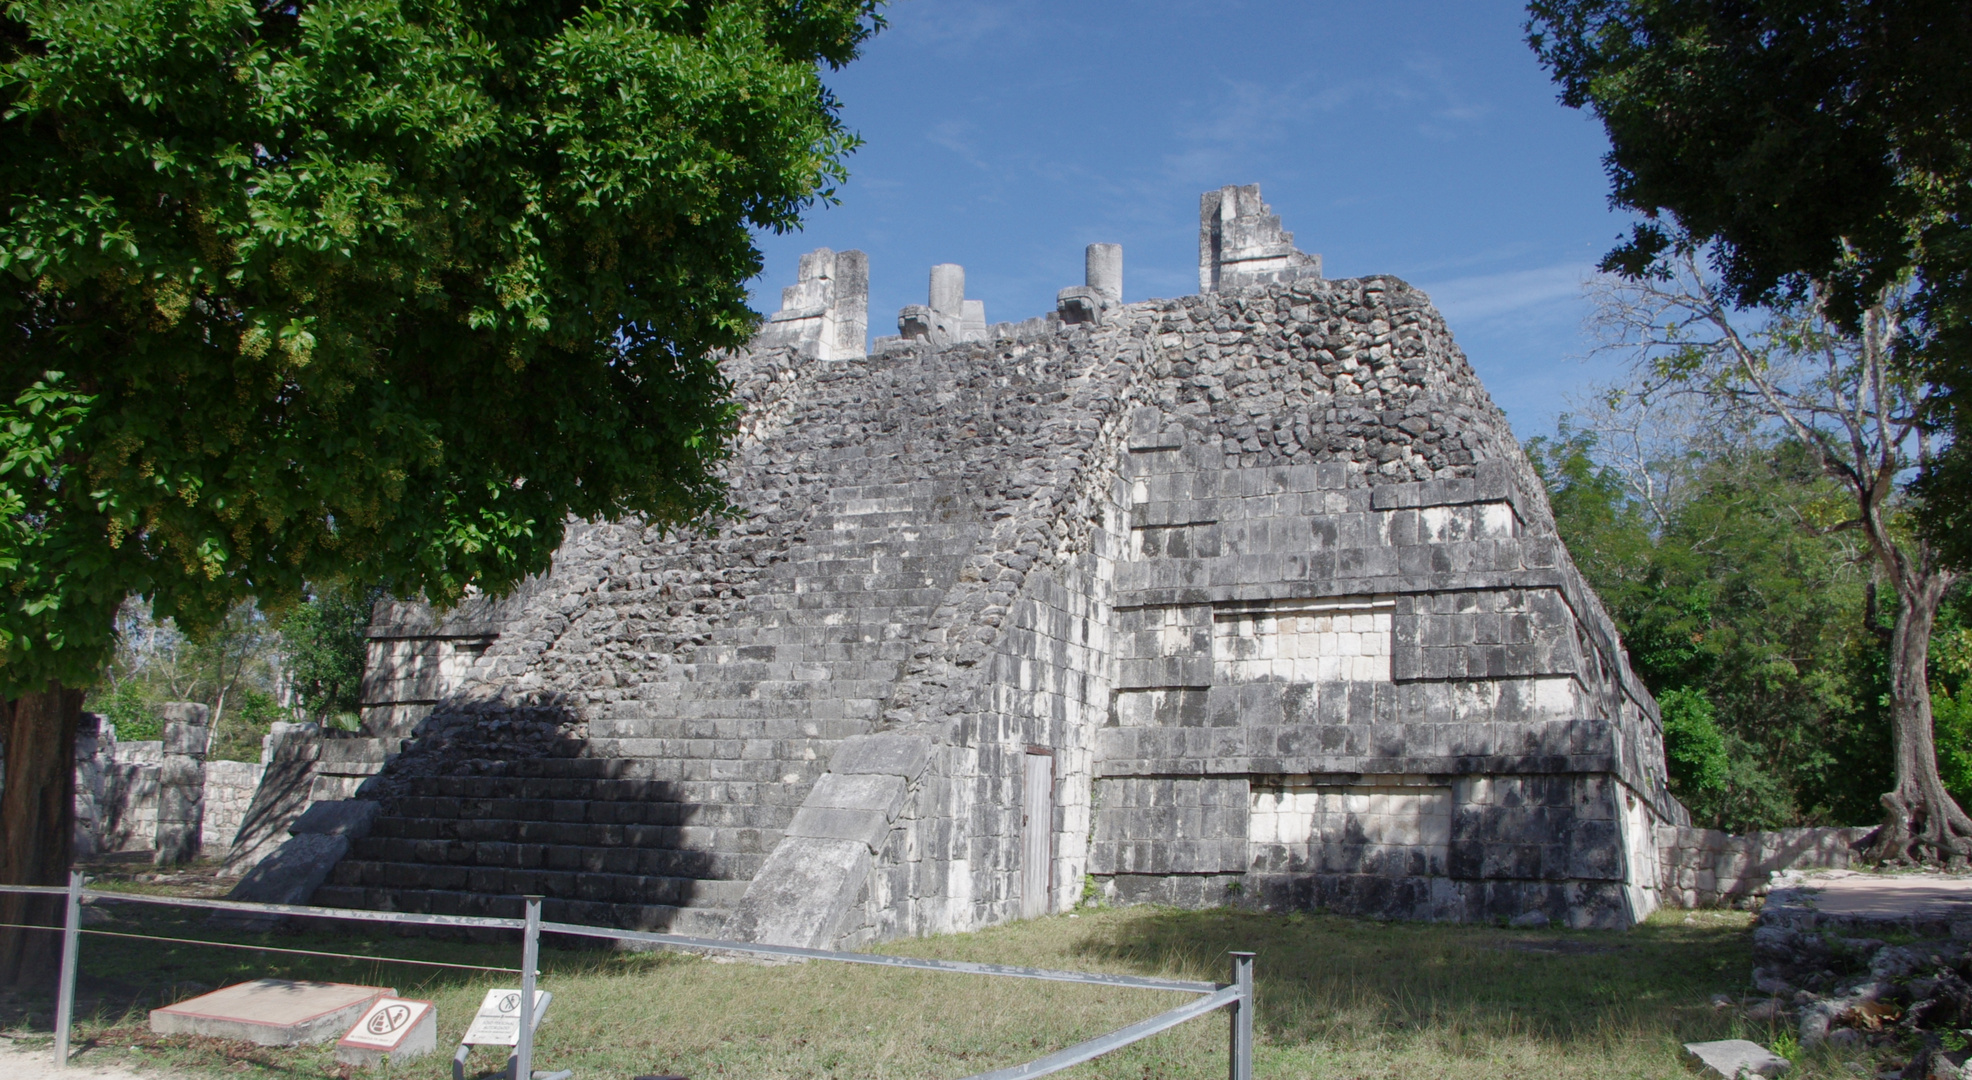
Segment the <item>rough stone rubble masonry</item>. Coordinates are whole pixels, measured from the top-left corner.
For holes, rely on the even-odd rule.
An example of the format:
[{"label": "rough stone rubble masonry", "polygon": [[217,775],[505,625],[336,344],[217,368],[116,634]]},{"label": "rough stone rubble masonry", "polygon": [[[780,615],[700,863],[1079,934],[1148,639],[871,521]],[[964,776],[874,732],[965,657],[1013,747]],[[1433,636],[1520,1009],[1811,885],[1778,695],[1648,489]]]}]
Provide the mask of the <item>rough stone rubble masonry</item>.
[{"label": "rough stone rubble masonry", "polygon": [[1397,278],[1326,279],[1252,187],[1227,187],[1201,198],[1199,295],[1123,303],[1121,249],[1091,249],[1086,284],[1063,289],[1056,312],[1017,323],[986,324],[956,265],[933,269],[929,297],[865,354],[868,266],[861,252],[814,252],[753,348],[724,362],[746,412],[729,478],[746,517],[706,537],[622,524],[574,524],[552,570],[513,596],[438,614],[408,603],[379,606],[365,685],[367,734],[389,748],[355,796],[382,805],[314,902],[437,911],[518,913],[519,893],[546,893],[549,918],[837,946],[972,927],[1079,904],[1090,889],[1118,901],[1313,907],[1390,917],[1476,920],[1539,914],[1571,926],[1628,926],[1660,902],[1659,834],[1681,835],[1689,816],[1666,792],[1660,722],[1605,614],[1561,545],[1540,483],[1429,299]]}]

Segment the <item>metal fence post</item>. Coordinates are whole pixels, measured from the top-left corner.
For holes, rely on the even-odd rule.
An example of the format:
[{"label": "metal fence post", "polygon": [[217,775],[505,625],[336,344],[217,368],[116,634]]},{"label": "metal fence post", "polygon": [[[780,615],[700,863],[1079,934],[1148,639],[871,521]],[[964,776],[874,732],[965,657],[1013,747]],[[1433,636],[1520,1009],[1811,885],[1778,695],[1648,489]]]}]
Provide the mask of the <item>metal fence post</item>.
[{"label": "metal fence post", "polygon": [[80,903],[83,879],[79,872],[71,870],[65,900],[65,917],[61,963],[58,988],[55,1051],[55,1068],[65,1069],[68,1064],[79,941]]},{"label": "metal fence post", "polygon": [[1231,952],[1231,982],[1239,991],[1239,999],[1230,1010],[1229,1080],[1252,1080],[1253,1074],[1252,1056],[1254,1000],[1253,967],[1254,952]]},{"label": "metal fence post", "polygon": [[538,960],[538,940],[543,896],[525,896],[525,922],[523,949],[520,1023],[514,1062],[514,1074],[512,1080],[532,1080],[536,979],[535,973]]}]

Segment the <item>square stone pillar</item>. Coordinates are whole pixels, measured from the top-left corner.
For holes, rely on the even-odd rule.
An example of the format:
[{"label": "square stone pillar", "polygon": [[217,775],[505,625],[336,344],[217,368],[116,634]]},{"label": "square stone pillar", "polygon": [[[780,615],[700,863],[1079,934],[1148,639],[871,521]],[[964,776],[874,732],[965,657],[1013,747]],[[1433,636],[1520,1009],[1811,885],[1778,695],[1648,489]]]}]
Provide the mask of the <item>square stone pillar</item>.
[{"label": "square stone pillar", "polygon": [[197,857],[201,843],[206,758],[209,735],[209,707],[194,703],[170,703],[163,705],[163,755],[160,773],[155,865],[169,866],[187,863]]}]

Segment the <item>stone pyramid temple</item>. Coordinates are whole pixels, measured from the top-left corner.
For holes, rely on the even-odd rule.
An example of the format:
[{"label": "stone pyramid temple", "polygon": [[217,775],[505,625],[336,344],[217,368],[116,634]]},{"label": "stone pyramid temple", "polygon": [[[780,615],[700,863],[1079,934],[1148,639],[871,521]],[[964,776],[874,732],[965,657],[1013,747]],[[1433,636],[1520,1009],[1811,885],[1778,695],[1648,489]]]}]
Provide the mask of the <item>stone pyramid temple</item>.
[{"label": "stone pyramid temple", "polygon": [[381,605],[373,627],[363,724],[383,750],[353,797],[381,806],[313,899],[320,904],[461,913],[517,913],[520,893],[546,894],[548,919],[842,948],[1062,911],[1090,900],[1310,908],[1406,919],[1485,920],[1540,915],[1573,926],[1629,926],[1658,904],[1657,827],[1689,824],[1666,789],[1660,722],[1606,615],[1559,542],[1542,486],[1428,297],[1395,278],[1326,279],[1251,186],[1202,197],[1197,295],[1125,303],[1120,247],[1091,246],[1087,277],[1042,318],[990,324],[956,265],[931,269],[929,295],[866,349],[869,266],[862,252],[812,252],[750,350],[726,363],[747,412],[729,480],[747,516],[714,536],[680,536],[630,523],[575,525],[549,572],[513,595],[438,613],[410,604]]}]

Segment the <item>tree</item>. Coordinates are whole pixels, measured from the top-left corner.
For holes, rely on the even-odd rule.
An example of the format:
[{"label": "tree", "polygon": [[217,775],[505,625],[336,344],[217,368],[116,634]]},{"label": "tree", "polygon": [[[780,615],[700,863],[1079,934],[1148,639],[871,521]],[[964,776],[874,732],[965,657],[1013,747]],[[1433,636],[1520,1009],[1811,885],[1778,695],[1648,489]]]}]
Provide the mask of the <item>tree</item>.
[{"label": "tree", "polygon": [[[156,724],[155,710],[165,702],[200,702],[208,707],[209,742],[216,741],[242,696],[272,696],[280,678],[280,635],[248,598],[195,640],[180,633],[171,622],[154,620],[145,602],[132,596],[116,614],[116,652],[95,697],[105,691],[122,710],[132,706],[146,710],[145,720]],[[139,737],[120,730],[119,737]]]},{"label": "tree", "polygon": [[1961,864],[1972,851],[1972,822],[1943,785],[1935,746],[1929,672],[1932,631],[1943,601],[1957,577],[1928,540],[1910,532],[1903,479],[1930,463],[1932,452],[1926,418],[1935,387],[1894,370],[1890,361],[1903,329],[1904,290],[1888,286],[1862,315],[1858,332],[1849,332],[1828,310],[1826,296],[1816,287],[1801,301],[1754,314],[1736,310],[1723,289],[1705,274],[1689,239],[1664,276],[1645,276],[1612,294],[1600,314],[1613,346],[1630,350],[1636,358],[1643,396],[1682,395],[1736,423],[1753,416],[1777,428],[1846,496],[1840,513],[1804,525],[1824,531],[1858,533],[1878,586],[1894,596],[1895,610],[1885,641],[1895,778],[1891,790],[1880,797],[1885,817],[1870,854],[1884,860],[1944,858]]},{"label": "tree", "polygon": [[1550,491],[1558,529],[1580,569],[1610,609],[1638,675],[1662,706],[1672,789],[1702,825],[1736,831],[1805,825],[1857,824],[1880,817],[1878,795],[1891,785],[1879,630],[1868,601],[1869,569],[1854,531],[1825,529],[1847,505],[1842,491],[1786,432],[1749,430],[1741,417],[1702,414],[1702,394],[1642,399],[1633,385],[1596,395],[1561,421],[1556,437],[1530,440],[1529,450]]},{"label": "tree", "polygon": [[1961,436],[1932,456],[1921,489],[1932,541],[1961,565],[1972,565],[1972,409],[1972,73],[1972,6],[1950,0],[1531,0],[1528,32],[1531,45],[1560,87],[1564,104],[1594,111],[1608,132],[1612,203],[1644,215],[1629,239],[1606,257],[1603,268],[1633,278],[1659,272],[1688,239],[1710,248],[1723,296],[1742,308],[1813,297],[1824,318],[1856,335],[1886,289],[1910,286],[1899,320],[1898,361],[1934,387],[1927,420],[1953,428]]},{"label": "tree", "polygon": [[374,590],[357,590],[345,584],[326,588],[292,611],[281,624],[287,669],[297,714],[323,724],[359,710],[360,684],[366,656],[367,630],[374,604],[379,599]]},{"label": "tree", "polygon": [[218,759],[257,759],[260,739],[280,712],[277,700],[283,678],[283,637],[251,600],[241,601],[220,621],[195,640],[181,632],[168,620],[156,620],[140,598],[127,600],[117,615],[117,645],[113,659],[103,678],[84,700],[83,707],[103,714],[116,725],[119,740],[161,738],[161,708],[166,702],[199,702],[208,706],[208,755]]},{"label": "tree", "polygon": [[[712,354],[744,343],[756,322],[740,284],[760,269],[753,229],[787,230],[840,180],[853,143],[819,69],[846,64],[877,25],[874,0],[462,0],[14,0],[0,16],[0,612],[0,694],[8,698],[0,882],[58,882],[66,871],[72,737],[82,693],[109,660],[117,605],[135,594],[194,637],[249,596],[274,613],[298,601],[308,580],[358,580],[444,604],[472,583],[494,593],[546,565],[569,516],[692,525],[728,512],[718,472],[736,414]],[[0,931],[0,980],[13,980],[34,957],[13,930]],[[0,903],[0,922],[23,922],[21,903]]]}]

